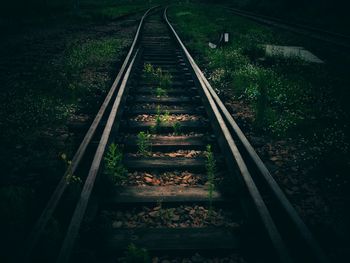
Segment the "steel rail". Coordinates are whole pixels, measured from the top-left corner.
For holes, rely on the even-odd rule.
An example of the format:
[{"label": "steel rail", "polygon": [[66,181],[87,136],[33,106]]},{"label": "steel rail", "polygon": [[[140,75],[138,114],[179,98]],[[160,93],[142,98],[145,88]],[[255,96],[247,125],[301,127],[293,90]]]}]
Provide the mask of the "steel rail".
[{"label": "steel rail", "polygon": [[174,36],[188,60],[201,85],[200,85],[220,126],[220,128],[228,145],[232,159],[235,161],[242,179],[258,214],[268,236],[277,255],[279,262],[292,262],[289,253],[279,232],[255,183],[242,157],[222,116],[214,100],[203,79],[201,72],[171,24],[170,23],[167,17],[167,7],[164,12],[164,18]]},{"label": "steel rail", "polygon": [[[242,143],[250,158],[256,165],[265,180],[279,200],[281,193],[286,198],[252,147],[207,80],[189,53],[169,21],[167,17],[167,9],[164,10],[164,18],[173,35],[186,57],[201,87],[205,99],[209,105],[211,113],[218,124],[220,131],[224,138],[225,148],[228,148],[229,158],[233,160],[238,170],[241,182],[243,182],[246,189],[267,235],[275,252],[279,262],[292,262],[290,254],[271,214],[266,205],[239,149],[235,142],[235,135],[240,143]],[[122,80],[111,110],[99,144],[95,154],[79,200],[74,211],[56,263],[69,262],[80,228],[83,219],[98,175],[106,148],[110,140],[110,135],[116,124],[116,117],[122,109],[122,102],[125,97],[126,86],[135,62],[139,53],[139,48],[135,53],[134,50],[145,18],[153,8],[150,8],[144,15],[141,20],[131,47],[127,57],[128,61],[123,63],[124,71],[120,76],[118,83],[114,82],[112,88],[116,89],[121,79]],[[289,202],[288,212],[292,208],[299,220],[303,223]],[[70,166],[64,175],[73,174]],[[83,155],[82,155],[77,165],[74,169],[76,169]],[[97,124],[93,132],[96,132]],[[49,220],[54,211],[52,210]],[[92,139],[93,133],[88,141]],[[134,54],[130,62],[130,57]],[[312,236],[311,232],[306,232]]]},{"label": "steel rail", "polygon": [[[242,145],[245,151],[248,155],[248,157],[258,170],[259,174],[266,184],[280,206],[292,221],[296,229],[311,251],[316,262],[324,263],[328,262],[327,258],[310,231],[287,198],[254,149],[229,112],[213,88],[191,56],[184,45],[182,43],[185,52],[199,76],[204,83],[206,88],[209,92],[215,102],[220,109],[224,116],[226,121],[234,134]],[[165,13],[166,20],[173,31],[173,33],[177,35],[175,31],[168,20]],[[182,40],[177,36],[179,42]]]},{"label": "steel rail", "polygon": [[87,132],[85,136],[66,171],[55,189],[42,213],[30,234],[26,242],[25,249],[24,258],[30,258],[37,244],[54,212],[66,189],[68,184],[66,178],[69,174],[74,174],[85,154],[87,148],[96,132],[97,128],[100,123],[113,96],[121,80],[130,61],[130,58],[134,50],[139,37],[144,18],[148,15],[150,11],[157,7],[152,7],[145,12],[140,21],[131,46],[119,72],[110,89],[105,99]]},{"label": "steel rail", "polygon": [[129,65],[127,72],[125,74],[121,85],[114,103],[106,125],[103,132],[100,142],[97,149],[90,169],[78,202],[68,228],[62,247],[60,251],[59,256],[56,262],[58,263],[69,262],[70,257],[72,249],[73,249],[75,240],[78,235],[81,223],[84,216],[96,179],[98,173],[100,168],[102,159],[109,139],[112,128],[115,122],[115,118],[120,107],[121,101],[123,97],[127,82],[133,65],[138,52],[138,49]]},{"label": "steel rail", "polygon": [[217,104],[224,115],[232,131],[239,141],[248,155],[248,157],[257,170],[259,174],[269,188],[270,191],[273,195],[278,204],[284,211],[292,222],[302,238],[306,242],[307,246],[311,249],[312,253],[317,261],[316,262],[324,263],[328,262],[322,250],[314,238],[311,232],[302,220],[269,171],[248,140],[218,96],[215,91],[207,80],[203,74],[203,80],[214,99]]}]

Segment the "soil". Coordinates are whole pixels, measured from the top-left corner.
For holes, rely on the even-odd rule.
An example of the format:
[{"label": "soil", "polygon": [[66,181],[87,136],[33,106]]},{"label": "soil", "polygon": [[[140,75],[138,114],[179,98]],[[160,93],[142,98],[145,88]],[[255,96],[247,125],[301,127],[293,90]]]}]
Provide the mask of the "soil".
[{"label": "soil", "polygon": [[274,138],[259,130],[254,126],[254,111],[243,101],[238,100],[228,91],[224,91],[221,95],[226,106],[252,145],[290,201],[304,221],[309,227],[318,239],[321,245],[328,253],[332,259],[345,258],[349,256],[350,240],[350,215],[348,210],[349,192],[345,189],[349,189],[349,179],[337,173],[337,161],[331,160],[332,154],[328,155],[325,160],[318,160],[316,156],[319,149],[315,146],[311,145],[305,138]]}]

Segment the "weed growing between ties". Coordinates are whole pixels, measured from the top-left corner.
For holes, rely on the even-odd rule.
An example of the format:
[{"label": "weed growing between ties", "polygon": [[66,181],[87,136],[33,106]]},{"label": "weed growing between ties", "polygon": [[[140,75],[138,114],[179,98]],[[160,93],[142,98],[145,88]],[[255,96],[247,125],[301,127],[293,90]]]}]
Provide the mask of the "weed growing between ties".
[{"label": "weed growing between ties", "polygon": [[152,64],[146,63],[145,65],[144,63],[144,67],[143,71],[145,79],[147,79],[151,81],[156,87],[154,91],[157,97],[162,97],[167,95],[167,90],[171,87],[172,81],[172,77],[170,73],[166,72],[159,67],[155,68]]},{"label": "weed growing between ties", "polygon": [[167,209],[162,208],[161,202],[160,204],[160,209],[158,211],[158,216],[160,221],[164,222],[168,222],[174,219],[176,219],[179,217],[175,215],[175,208],[165,208]]},{"label": "weed growing between ties", "polygon": [[160,109],[160,105],[157,105],[156,121],[156,126],[159,127],[163,121],[163,120]]},{"label": "weed growing between ties", "polygon": [[155,91],[157,99],[158,98],[163,97],[167,95],[167,91],[164,89],[160,87],[157,87]]},{"label": "weed growing between ties", "polygon": [[151,257],[150,257],[148,252],[146,249],[137,247],[133,244],[133,243],[129,245],[127,251],[126,250],[125,261],[123,262],[130,263],[150,263],[151,261]]},{"label": "weed growing between ties", "polygon": [[155,74],[155,70],[152,64],[147,63],[145,64],[144,65],[143,71],[145,79],[147,79],[153,82],[155,82],[157,79]]},{"label": "weed growing between ties", "polygon": [[179,135],[181,135],[181,123],[177,121],[173,123],[173,126],[174,134],[178,136]]},{"label": "weed growing between ties", "polygon": [[122,151],[120,150],[119,146],[114,143],[111,143],[108,148],[107,152],[104,159],[105,163],[105,170],[106,174],[110,176],[110,178],[114,184],[120,184],[124,182],[126,180],[127,176],[127,170],[122,163],[123,157]]},{"label": "weed growing between ties", "polygon": [[207,181],[208,187],[208,193],[209,205],[208,216],[210,217],[212,213],[213,209],[213,194],[215,187],[215,182],[216,162],[215,158],[213,154],[211,145],[207,145],[206,150],[206,170],[208,182]]},{"label": "weed growing between ties", "polygon": [[166,109],[164,113],[161,112],[161,106],[159,105],[158,104],[156,110],[157,110],[156,114],[155,119],[156,124],[150,128],[150,132],[152,133],[156,133],[159,132],[160,128],[162,124],[163,123],[167,123],[169,120],[169,111],[167,110]]},{"label": "weed growing between ties", "polygon": [[162,121],[166,123],[169,122],[170,114],[168,110],[165,110],[165,111],[162,116]]},{"label": "weed growing between ties", "polygon": [[137,136],[137,139],[138,153],[145,157],[150,155],[152,150],[151,151],[152,146],[150,140],[150,136],[149,132],[145,132],[141,131]]},{"label": "weed growing between ties", "polygon": [[82,182],[81,178],[72,174],[71,169],[71,160],[68,160],[67,155],[64,153],[62,153],[60,157],[65,164],[67,173],[65,177],[66,184],[69,185],[73,185],[78,184],[79,186]]},{"label": "weed growing between ties", "polygon": [[[66,154],[63,152],[60,156],[61,159],[64,163],[66,168],[65,179],[64,177],[67,186],[67,190],[66,193],[65,198],[69,204],[73,204],[78,198],[80,195],[82,188],[82,181],[80,177],[73,174],[71,170],[71,160],[69,160]],[[68,209],[68,204],[67,207]]]},{"label": "weed growing between ties", "polygon": [[169,73],[164,71],[160,68],[157,68],[156,74],[157,74],[159,82],[159,85],[162,89],[167,90],[171,87],[172,81],[172,77]]}]

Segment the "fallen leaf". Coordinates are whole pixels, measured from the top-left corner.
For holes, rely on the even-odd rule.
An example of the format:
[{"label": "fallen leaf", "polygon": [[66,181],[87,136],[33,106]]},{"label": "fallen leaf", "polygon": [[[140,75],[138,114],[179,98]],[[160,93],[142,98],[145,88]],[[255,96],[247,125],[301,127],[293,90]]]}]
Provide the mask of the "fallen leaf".
[{"label": "fallen leaf", "polygon": [[144,180],[148,183],[152,183],[153,181],[153,179],[148,177],[144,177]]},{"label": "fallen leaf", "polygon": [[183,177],[183,180],[187,180],[191,178],[191,175],[187,175]]},{"label": "fallen leaf", "polygon": [[161,181],[158,179],[153,179],[152,183],[154,184],[152,185],[160,185]]}]

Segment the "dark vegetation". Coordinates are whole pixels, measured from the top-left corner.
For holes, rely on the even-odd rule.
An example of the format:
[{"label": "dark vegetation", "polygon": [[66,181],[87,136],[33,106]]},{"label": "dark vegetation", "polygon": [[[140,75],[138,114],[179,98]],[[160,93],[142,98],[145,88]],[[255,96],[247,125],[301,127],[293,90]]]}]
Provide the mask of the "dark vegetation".
[{"label": "dark vegetation", "polygon": [[291,22],[312,26],[326,30],[350,35],[349,24],[350,26],[350,19],[348,13],[348,2],[343,0],[310,0],[306,1],[300,0],[218,0],[214,1],[210,0],[201,2],[205,2],[218,3],[257,13],[264,15],[276,17]]},{"label": "dark vegetation", "polygon": [[[109,88],[128,47],[137,22],[117,20],[122,16],[144,10],[149,6],[163,1],[119,0],[19,0],[2,2],[0,6],[0,28],[2,36],[0,47],[0,145],[1,176],[0,181],[0,262],[9,262],[11,255],[18,253],[28,231],[42,209],[58,180],[63,174],[81,138],[76,138],[66,125],[70,122],[89,118],[86,113],[94,114]],[[338,219],[337,231],[348,233],[346,200],[349,183],[349,126],[349,96],[348,55],[341,55],[315,42],[284,32],[277,32],[232,15],[226,10],[198,5],[171,7],[171,17],[187,44],[200,62],[211,82],[229,107],[236,109],[236,116],[280,182],[287,180],[285,189],[307,220],[326,232]],[[215,4],[226,4],[252,11],[305,23],[334,31],[349,33],[347,10],[340,1],[260,0],[216,1]],[[302,61],[279,58],[260,60],[262,52],[260,47],[262,43],[301,45],[308,47],[327,62],[323,65],[312,65]],[[299,193],[314,192],[290,183],[291,180],[305,183],[305,182],[314,181],[323,193],[328,192],[324,199],[304,203],[305,196]],[[207,41],[216,39],[223,30],[228,30],[233,40],[230,45],[222,49],[214,50],[207,49]],[[127,257],[148,258],[143,251],[130,247]],[[79,187],[80,179],[72,175],[66,181],[74,187]],[[306,207],[312,206],[323,220],[314,219]],[[145,149],[139,151],[148,153],[147,138],[139,139]],[[59,236],[59,227],[52,222],[52,232]],[[181,133],[181,126],[174,122],[174,133]],[[116,159],[121,158],[116,148],[110,157]],[[160,87],[156,96],[165,96],[164,88]],[[109,167],[112,175],[123,167]],[[281,177],[291,173],[293,180]],[[278,163],[286,163],[286,168]]]},{"label": "dark vegetation", "polygon": [[[347,54],[315,41],[286,32],[263,26],[231,14],[228,10],[208,5],[190,5],[175,6],[170,9],[170,17],[188,47],[225,103],[231,110],[239,124],[264,160],[275,177],[304,218],[316,232],[320,233],[325,242],[335,236],[344,242],[348,241],[345,233],[349,233],[349,215],[346,211],[348,196],[350,159],[349,158],[349,93],[347,88],[350,82],[346,69],[350,58]],[[297,58],[265,57],[262,44],[304,46],[326,61],[325,65],[309,63]],[[229,31],[231,40],[228,45],[218,49],[209,49],[208,42],[217,40],[221,32]]]},{"label": "dark vegetation", "polygon": [[[54,20],[61,19],[63,15],[65,19],[70,18],[77,19],[98,19],[101,23],[101,19],[115,18],[121,15],[130,13],[132,11],[143,9],[151,4],[147,1],[135,0],[104,0],[100,1],[88,0],[19,0],[17,1],[6,1],[1,4],[1,16],[3,21],[10,21],[18,24],[23,22],[28,23],[42,22],[46,20]],[[150,1],[154,3],[158,1]],[[66,19],[65,22],[69,22]]]},{"label": "dark vegetation", "polygon": [[[150,4],[143,1],[107,1],[80,1],[79,10],[75,10],[72,5],[73,1],[21,1],[2,3],[0,26],[2,30],[2,42],[0,46],[0,80],[1,84],[0,93],[0,160],[1,166],[0,189],[0,226],[1,237],[0,262],[7,262],[22,250],[22,243],[60,178],[63,174],[81,140],[68,127],[70,123],[82,121],[88,123],[97,110],[118,71],[119,66],[131,42],[140,15]],[[81,185],[80,178],[70,174],[66,179],[73,194]],[[53,220],[51,234],[59,236],[59,227]],[[133,14],[128,21],[118,20],[122,15]]]}]

